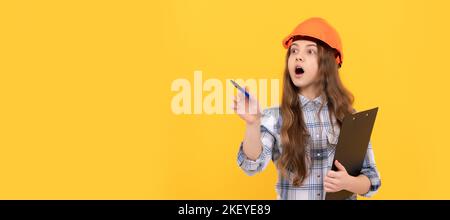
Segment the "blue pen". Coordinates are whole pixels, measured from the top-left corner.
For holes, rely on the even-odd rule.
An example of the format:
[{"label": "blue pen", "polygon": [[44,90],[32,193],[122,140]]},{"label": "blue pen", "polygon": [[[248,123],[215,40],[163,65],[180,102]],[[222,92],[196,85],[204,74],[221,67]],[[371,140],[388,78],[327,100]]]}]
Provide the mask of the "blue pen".
[{"label": "blue pen", "polygon": [[245,97],[249,99],[250,98],[250,94],[243,88],[236,83],[235,81],[231,80],[230,80],[233,85],[238,89],[245,94]]}]

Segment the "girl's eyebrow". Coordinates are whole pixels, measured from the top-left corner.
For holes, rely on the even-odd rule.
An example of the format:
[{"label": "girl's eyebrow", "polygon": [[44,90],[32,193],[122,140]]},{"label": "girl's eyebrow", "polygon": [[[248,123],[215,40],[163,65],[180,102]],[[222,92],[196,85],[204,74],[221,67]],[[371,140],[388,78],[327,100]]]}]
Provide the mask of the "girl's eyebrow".
[{"label": "girl's eyebrow", "polygon": [[[304,47],[314,46],[317,47],[317,45],[315,44],[309,44]],[[292,46],[300,46],[296,43],[292,43]]]}]

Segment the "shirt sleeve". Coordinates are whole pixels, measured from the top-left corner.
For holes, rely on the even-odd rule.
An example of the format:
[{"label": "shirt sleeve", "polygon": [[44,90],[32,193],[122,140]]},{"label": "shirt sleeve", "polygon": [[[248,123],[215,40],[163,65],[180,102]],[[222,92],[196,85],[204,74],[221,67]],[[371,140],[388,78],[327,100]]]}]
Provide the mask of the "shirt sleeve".
[{"label": "shirt sleeve", "polygon": [[273,114],[270,109],[268,110],[264,110],[261,119],[261,134],[262,152],[256,160],[252,160],[248,158],[245,154],[243,150],[243,142],[241,142],[238,153],[237,160],[238,165],[247,175],[251,176],[257,173],[262,171],[266,168],[272,157],[272,151],[274,146],[276,146],[276,138],[274,134],[274,130],[273,129],[277,121],[276,117]]},{"label": "shirt sleeve", "polygon": [[376,167],[374,155],[371,143],[369,142],[368,148],[367,151],[361,172],[361,174],[367,176],[371,183],[369,191],[367,193],[360,195],[366,197],[370,197],[374,195],[377,192],[381,185],[381,181],[379,173]]}]

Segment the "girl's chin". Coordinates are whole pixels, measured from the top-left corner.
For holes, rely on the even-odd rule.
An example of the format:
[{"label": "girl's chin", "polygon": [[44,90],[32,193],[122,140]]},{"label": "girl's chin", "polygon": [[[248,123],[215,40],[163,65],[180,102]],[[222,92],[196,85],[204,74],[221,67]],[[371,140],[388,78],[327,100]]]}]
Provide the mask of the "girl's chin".
[{"label": "girl's chin", "polygon": [[303,87],[307,85],[309,83],[305,82],[305,79],[294,78],[293,80],[292,78],[293,84],[297,87]]}]

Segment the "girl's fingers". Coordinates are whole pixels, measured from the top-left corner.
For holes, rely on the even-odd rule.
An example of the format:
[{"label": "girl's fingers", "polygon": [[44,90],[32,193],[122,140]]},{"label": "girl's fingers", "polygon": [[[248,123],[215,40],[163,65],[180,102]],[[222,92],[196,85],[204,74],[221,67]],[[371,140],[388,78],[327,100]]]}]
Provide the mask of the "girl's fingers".
[{"label": "girl's fingers", "polygon": [[336,191],[334,187],[328,184],[324,184],[324,188],[326,192],[335,192]]},{"label": "girl's fingers", "polygon": [[336,185],[337,186],[339,182],[339,180],[331,178],[325,178],[324,183],[326,183],[332,185]]},{"label": "girl's fingers", "polygon": [[[252,111],[259,111],[259,108],[258,103],[256,99],[251,93],[249,98],[246,98],[243,91],[238,91],[236,96],[233,96],[233,102],[235,102],[239,104],[239,108],[238,106],[239,109],[241,105],[246,108],[250,108],[255,110]],[[249,94],[249,90],[247,86],[243,88],[246,90]],[[259,112],[254,112],[257,113]],[[247,110],[246,112],[248,112]]]},{"label": "girl's fingers", "polygon": [[338,170],[342,171],[346,171],[345,167],[337,160],[336,159],[335,164],[338,169]]},{"label": "girl's fingers", "polygon": [[238,100],[235,100],[235,97],[234,99],[230,106],[231,108],[232,109],[236,112],[234,113],[239,113],[237,111],[240,104],[236,101]]},{"label": "girl's fingers", "polygon": [[334,190],[336,190],[338,186],[334,184],[330,183],[324,183],[324,185],[328,186],[326,187]]},{"label": "girl's fingers", "polygon": [[238,101],[243,100],[245,98],[243,92],[239,91],[238,92],[238,96],[237,94]]},{"label": "girl's fingers", "polygon": [[232,103],[233,107],[237,109],[239,107],[243,104],[239,103],[238,97],[233,97],[233,102]]},{"label": "girl's fingers", "polygon": [[240,93],[237,95],[232,97],[233,102],[231,103],[233,109],[237,109],[235,111],[236,113],[241,115],[248,114],[258,114],[259,112],[259,108],[251,105],[256,104],[250,102],[252,101],[244,97],[243,96],[242,92],[238,92]]},{"label": "girl's fingers", "polygon": [[325,188],[325,191],[328,192],[333,193],[331,192],[336,192],[337,190],[329,188]]},{"label": "girl's fingers", "polygon": [[339,182],[339,180],[334,178],[331,178],[327,176],[323,179],[324,184],[325,183],[331,184],[333,185],[337,185]]},{"label": "girl's fingers", "polygon": [[335,178],[339,176],[338,173],[338,172],[331,170],[327,173],[327,176],[331,178]]},{"label": "girl's fingers", "polygon": [[238,107],[237,104],[232,104],[231,107],[234,111],[235,113],[239,114],[242,112],[238,111]]},{"label": "girl's fingers", "polygon": [[232,103],[231,103],[230,107],[231,109],[235,109],[236,107],[236,103],[234,102]]}]

